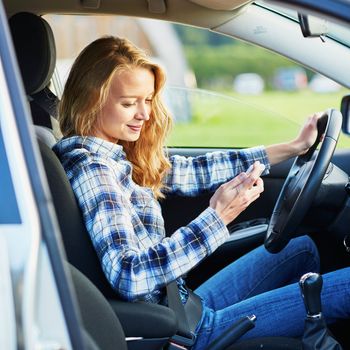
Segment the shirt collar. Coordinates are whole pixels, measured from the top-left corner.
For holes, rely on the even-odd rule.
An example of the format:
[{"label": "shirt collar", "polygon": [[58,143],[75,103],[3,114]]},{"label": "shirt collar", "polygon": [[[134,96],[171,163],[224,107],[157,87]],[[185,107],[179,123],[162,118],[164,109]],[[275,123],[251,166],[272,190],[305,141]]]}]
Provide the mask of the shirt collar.
[{"label": "shirt collar", "polygon": [[126,159],[126,156],[122,146],[118,144],[104,140],[100,138],[91,136],[71,136],[73,137],[64,138],[59,141],[54,147],[54,149],[58,149],[60,153],[64,153],[72,151],[78,149],[82,148],[88,150],[89,152],[101,155],[104,155],[109,158],[116,160],[122,159]]}]

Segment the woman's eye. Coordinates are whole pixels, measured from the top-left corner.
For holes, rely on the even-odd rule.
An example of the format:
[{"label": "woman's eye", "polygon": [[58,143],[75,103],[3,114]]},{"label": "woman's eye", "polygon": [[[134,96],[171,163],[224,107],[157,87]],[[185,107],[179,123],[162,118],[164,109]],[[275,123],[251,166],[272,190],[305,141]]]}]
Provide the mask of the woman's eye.
[{"label": "woman's eye", "polygon": [[132,103],[123,103],[122,106],[126,108],[130,107],[136,104]]},{"label": "woman's eye", "polygon": [[146,99],[146,103],[150,104],[151,102],[152,104],[152,99]]}]

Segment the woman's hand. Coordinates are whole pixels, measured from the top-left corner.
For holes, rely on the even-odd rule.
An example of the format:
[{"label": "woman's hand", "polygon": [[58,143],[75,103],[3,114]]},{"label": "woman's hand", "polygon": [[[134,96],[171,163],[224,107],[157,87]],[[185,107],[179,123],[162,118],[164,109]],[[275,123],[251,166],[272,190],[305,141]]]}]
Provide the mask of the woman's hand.
[{"label": "woman's hand", "polygon": [[269,160],[270,164],[273,165],[290,158],[301,155],[306,153],[316,140],[317,136],[317,123],[319,119],[323,113],[319,112],[309,117],[303,126],[297,137],[293,140],[289,142],[268,146],[266,148],[267,155]]},{"label": "woman's hand", "polygon": [[309,117],[302,128],[297,138],[293,141],[291,142],[293,143],[297,153],[296,155],[300,155],[305,154],[308,150],[314,143],[316,141],[317,135],[317,124],[318,120],[321,116],[324,113],[320,112]]},{"label": "woman's hand", "polygon": [[213,195],[210,200],[210,207],[214,209],[225,224],[226,225],[232,221],[254,201],[260,196],[260,194],[264,189],[263,182],[260,176],[265,167],[258,162],[255,162],[253,169],[249,174],[242,173],[230,181],[220,186]]}]

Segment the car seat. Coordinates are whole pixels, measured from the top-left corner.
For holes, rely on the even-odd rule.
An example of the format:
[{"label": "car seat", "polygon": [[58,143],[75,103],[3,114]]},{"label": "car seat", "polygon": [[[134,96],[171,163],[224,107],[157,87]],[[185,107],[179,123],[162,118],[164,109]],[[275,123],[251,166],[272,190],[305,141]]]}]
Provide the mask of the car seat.
[{"label": "car seat", "polygon": [[[51,148],[54,141],[53,135],[49,130],[51,125],[44,120],[51,120],[54,114],[57,101],[48,91],[47,87],[52,75],[55,57],[55,48],[53,34],[47,22],[42,18],[30,13],[18,13],[10,19],[10,26],[25,87],[30,103],[35,99],[36,104],[40,106],[40,118],[37,117],[38,109],[32,109],[34,123],[41,126],[40,131],[48,137],[38,137],[38,141],[61,232],[62,238],[76,291],[84,325],[89,335],[99,349],[125,348],[124,333],[127,338],[134,337],[128,344],[128,349],[161,349],[177,329],[177,322],[174,312],[170,309],[164,306],[140,302],[134,303],[129,303],[117,300],[114,292],[105,277],[83,222],[81,214],[69,181],[61,164]],[[266,338],[247,341],[228,347],[232,350],[237,349],[301,349],[300,341],[294,339],[284,338]],[[124,329],[120,330],[118,317]],[[32,49],[31,43],[35,43],[36,50]],[[45,98],[34,99],[39,95]],[[113,337],[113,333],[117,333],[118,337]]]}]

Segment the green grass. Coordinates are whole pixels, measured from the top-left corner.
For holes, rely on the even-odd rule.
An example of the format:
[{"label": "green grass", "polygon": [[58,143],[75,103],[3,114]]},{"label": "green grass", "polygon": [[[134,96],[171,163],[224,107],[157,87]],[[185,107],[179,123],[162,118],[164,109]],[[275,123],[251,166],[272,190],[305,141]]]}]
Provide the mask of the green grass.
[{"label": "green grass", "polygon": [[[191,95],[189,99],[191,107],[192,120],[188,123],[176,123],[169,140],[168,145],[173,146],[204,147],[246,147],[263,144],[264,145],[286,141],[295,138],[306,117],[314,112],[334,108],[339,109],[341,98],[347,91],[343,90],[337,93],[317,94],[310,91],[292,92],[269,92],[256,96],[238,95],[231,92],[225,92],[230,97],[220,98],[216,96],[203,93],[202,96]],[[339,141],[339,147],[350,147],[350,138],[342,135]]]}]

